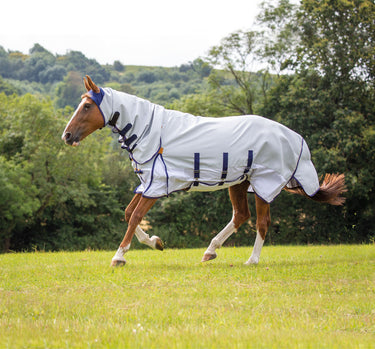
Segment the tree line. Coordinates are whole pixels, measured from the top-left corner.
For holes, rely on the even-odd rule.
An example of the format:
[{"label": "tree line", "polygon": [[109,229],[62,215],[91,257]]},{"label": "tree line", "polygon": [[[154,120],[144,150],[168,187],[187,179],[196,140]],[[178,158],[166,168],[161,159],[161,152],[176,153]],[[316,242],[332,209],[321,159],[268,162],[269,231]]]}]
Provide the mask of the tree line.
[{"label": "tree line", "polygon": [[[298,6],[286,0],[265,2],[258,18],[258,31],[241,31],[230,34],[208,52],[207,56],[176,68],[126,66],[117,61],[111,66],[102,66],[77,52],[61,57],[52,55],[39,45],[35,45],[28,55],[0,50],[0,178],[0,243],[5,250],[115,248],[126,230],[123,211],[137,182],[125,153],[120,150],[108,130],[99,131],[86,139],[78,149],[63,146],[60,135],[83,91],[81,76],[90,73],[96,82],[144,97],[168,107],[199,115],[216,116],[247,114],[259,114],[280,122],[301,134],[309,145],[314,163],[320,175],[327,172],[344,172],[348,186],[347,201],[344,207],[328,207],[283,192],[271,205],[272,223],[267,239],[268,243],[311,243],[374,242],[375,233],[374,205],[375,169],[375,144],[374,41],[375,5],[369,0],[302,1]],[[159,200],[147,217],[153,232],[163,238],[170,247],[204,246],[231,218],[231,208],[227,191],[210,193],[175,193],[169,198]],[[253,216],[229,242],[235,244],[251,244],[255,231],[255,212],[253,198],[249,194],[249,203]],[[55,86],[53,95],[46,93],[43,86]],[[39,66],[36,57],[44,57]]]},{"label": "tree line", "polygon": [[4,79],[0,84],[0,92],[24,94],[28,93],[46,95],[53,99],[55,108],[63,108],[67,106],[74,107],[82,92],[82,76],[89,74],[98,85],[106,84],[116,89],[130,93],[136,93],[142,97],[150,99],[155,103],[164,104],[187,94],[201,90],[205,84],[204,78],[210,74],[212,68],[205,62],[198,58],[192,62],[174,68],[126,66],[119,61],[102,66],[94,59],[87,58],[80,51],[69,51],[64,55],[54,55],[39,44],[35,44],[30,50],[28,54],[16,51],[7,51],[0,45],[0,76]]}]

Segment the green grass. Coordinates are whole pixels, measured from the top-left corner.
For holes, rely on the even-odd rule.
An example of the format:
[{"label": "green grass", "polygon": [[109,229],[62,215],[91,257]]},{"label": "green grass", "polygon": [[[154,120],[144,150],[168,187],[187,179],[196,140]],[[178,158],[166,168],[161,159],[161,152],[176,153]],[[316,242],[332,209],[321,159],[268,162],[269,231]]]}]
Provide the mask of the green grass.
[{"label": "green grass", "polygon": [[122,268],[108,267],[114,252],[47,253],[28,253],[0,255],[0,348],[375,348],[375,245],[345,246],[264,247],[260,265],[248,267],[243,264],[250,256],[250,248],[221,248],[217,259],[203,264],[199,262],[205,249],[155,251],[149,250],[130,251],[127,255],[128,264]]}]

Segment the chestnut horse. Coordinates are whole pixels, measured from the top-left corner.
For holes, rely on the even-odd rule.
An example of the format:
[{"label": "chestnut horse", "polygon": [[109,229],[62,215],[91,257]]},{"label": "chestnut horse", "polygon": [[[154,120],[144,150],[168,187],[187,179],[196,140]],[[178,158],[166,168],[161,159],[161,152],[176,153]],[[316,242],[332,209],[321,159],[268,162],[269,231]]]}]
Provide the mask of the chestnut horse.
[{"label": "chestnut horse", "polygon": [[[119,129],[116,125],[119,114],[110,109],[114,101],[105,96],[118,91],[99,88],[87,75],[83,82],[88,92],[81,97],[81,101],[61,136],[67,145],[76,146],[87,136],[108,124],[113,126],[114,131],[120,133],[120,141],[129,152],[137,174],[142,173],[138,166],[143,164],[134,158],[133,150],[137,144],[131,147],[131,143],[137,138],[126,133],[130,128],[139,126],[141,120],[129,122],[124,129]],[[293,193],[303,195],[315,201],[335,205],[342,205],[346,199],[340,194],[346,191],[344,174],[326,174],[320,186],[314,167],[310,161],[310,154],[305,144],[306,164],[302,164],[302,149],[290,175],[289,182],[283,183],[281,188]],[[247,192],[259,179],[254,172],[248,171],[252,166],[250,160],[243,174],[234,181],[225,181],[227,174],[227,168],[223,168],[221,181],[214,190],[228,188],[230,198],[233,208],[233,215],[229,224],[215,236],[203,256],[202,261],[207,261],[216,258],[216,249],[221,247],[226,240],[250,217],[247,198]],[[139,226],[143,218],[151,207],[155,204],[157,197],[150,197],[141,192],[137,192],[125,210],[125,219],[128,225],[125,235],[111,263],[112,267],[126,264],[124,255],[129,249],[134,233],[141,242],[152,248],[162,250],[163,246],[162,240],[156,236],[149,237]],[[260,254],[270,223],[270,208],[269,201],[265,200],[258,190],[254,190],[256,203],[256,226],[257,234],[252,254],[246,264],[255,264],[259,262]],[[300,183],[303,179],[296,176],[298,167],[303,167],[314,172],[311,177],[316,184],[310,186],[310,193],[305,189],[310,185],[307,181],[304,186]],[[161,107],[140,99],[136,100],[144,104],[151,105],[153,109],[150,123],[158,123],[154,119],[154,111],[156,107]],[[162,156],[164,149],[160,146],[154,154],[151,159],[159,156],[165,168],[167,167]],[[189,190],[196,186],[196,190],[200,190],[200,184],[196,178],[196,182],[178,190]],[[125,94],[118,94],[124,100],[122,104],[129,100],[133,103],[131,98],[138,98]],[[283,132],[294,132],[272,121],[266,121],[277,127],[282,127]],[[199,163],[198,168],[194,168],[195,176],[199,178]],[[228,166],[228,152],[222,161]],[[122,114],[129,114],[129,109],[121,109]],[[152,167],[151,182],[154,174],[155,161]],[[150,134],[149,124],[147,130],[141,134]],[[252,120],[265,119],[254,116]],[[232,117],[231,123],[235,122],[236,117]],[[290,185],[294,177],[294,185]],[[251,138],[246,134],[246,139]],[[145,148],[141,146],[137,150]],[[278,191],[272,198],[278,195]]]}]

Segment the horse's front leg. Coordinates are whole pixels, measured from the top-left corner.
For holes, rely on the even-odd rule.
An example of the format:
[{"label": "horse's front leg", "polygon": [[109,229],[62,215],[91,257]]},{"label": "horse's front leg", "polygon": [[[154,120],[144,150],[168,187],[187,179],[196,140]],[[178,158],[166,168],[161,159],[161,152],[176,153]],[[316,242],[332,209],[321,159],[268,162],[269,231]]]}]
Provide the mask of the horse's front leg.
[{"label": "horse's front leg", "polygon": [[252,254],[248,261],[244,264],[248,265],[253,264],[258,264],[259,262],[261,250],[263,246],[267,231],[271,222],[270,217],[270,205],[257,196],[256,197],[256,203],[257,223],[256,221],[257,234]]},{"label": "horse's front leg", "polygon": [[163,251],[164,247],[163,241],[157,236],[155,235],[150,238],[149,234],[143,231],[143,230],[140,226],[136,226],[135,234],[139,242],[148,246],[152,248],[152,249],[156,249],[162,251]]},{"label": "horse's front leg", "polygon": [[[162,240],[157,236],[153,236],[150,238],[149,234],[145,233],[141,227],[137,225],[135,232],[135,234],[139,242],[148,246],[152,248],[153,249],[157,249],[162,251],[164,247]],[[129,222],[131,217],[141,198],[141,194],[135,194],[135,195],[125,210],[125,219],[128,224]]]},{"label": "horse's front leg", "polygon": [[132,211],[131,217],[129,218],[127,230],[123,240],[120,245],[115,255],[112,259],[111,266],[118,266],[125,265],[126,261],[123,255],[129,250],[132,239],[135,233],[137,227],[149,209],[153,206],[157,199],[146,198],[139,196],[138,198],[134,197],[132,201],[135,207]]}]

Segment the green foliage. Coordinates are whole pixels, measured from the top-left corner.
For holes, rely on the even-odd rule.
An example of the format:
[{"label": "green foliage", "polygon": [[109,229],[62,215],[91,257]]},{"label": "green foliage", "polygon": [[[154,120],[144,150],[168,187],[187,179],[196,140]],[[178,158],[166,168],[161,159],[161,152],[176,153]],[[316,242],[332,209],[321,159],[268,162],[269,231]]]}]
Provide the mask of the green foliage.
[{"label": "green foliage", "polygon": [[289,0],[279,0],[275,1],[266,1],[261,4],[261,11],[257,17],[258,23],[262,30],[258,33],[261,43],[261,47],[257,52],[259,58],[266,61],[272,70],[279,74],[287,68],[296,55],[296,46],[300,41],[299,32],[300,28],[296,20],[296,13],[298,6],[289,2]]},{"label": "green foliage", "polygon": [[224,105],[218,102],[216,93],[212,91],[206,93],[185,95],[178,100],[176,100],[166,106],[170,109],[177,110],[189,113],[194,115],[205,116],[217,117],[225,115],[229,115],[231,111]]},{"label": "green foliage", "polygon": [[[143,67],[127,66],[124,74],[111,74],[111,79],[118,82],[122,87],[125,83],[131,92],[141,97],[151,100],[152,102],[164,105],[178,100],[183,96],[189,94],[196,94],[205,89],[207,85],[206,81],[202,76],[202,70],[207,72],[207,68],[197,69],[197,63],[190,63],[177,68]],[[206,63],[201,64],[205,67],[209,65]]]},{"label": "green foliage", "polygon": [[[309,145],[314,163],[320,174],[340,172],[345,173],[348,190],[346,206],[342,209],[328,208],[313,203],[305,204],[301,203],[303,208],[298,217],[289,210],[280,213],[279,222],[272,228],[281,232],[287,230],[297,237],[300,228],[304,230],[304,238],[299,242],[306,242],[306,237],[310,235],[309,242],[336,241],[368,241],[373,238],[375,229],[374,221],[370,216],[369,212],[375,212],[373,188],[375,184],[374,149],[374,121],[373,116],[369,111],[375,106],[370,93],[363,88],[363,82],[356,83],[348,81],[354,89],[343,91],[346,95],[341,98],[337,98],[336,86],[329,87],[325,78],[314,72],[308,71],[293,77],[283,77],[271,91],[271,97],[268,104],[264,106],[263,114],[274,118],[303,135]],[[299,223],[284,230],[282,226],[290,220],[292,215]],[[324,227],[335,226],[335,233],[327,237]],[[282,207],[298,207],[293,201],[298,200],[293,198],[288,200]],[[359,101],[366,101],[363,106]]]},{"label": "green foliage", "polygon": [[63,56],[55,56],[39,44],[35,44],[30,50],[29,54],[25,55],[19,52],[6,52],[0,45],[0,75],[6,78],[21,80],[26,80],[30,82],[39,82],[44,84],[62,81],[68,71],[76,71],[82,74],[89,74],[97,83],[102,83],[109,79],[109,75],[105,69],[95,60],[86,58],[81,52],[75,51],[71,51]]},{"label": "green foliage", "polygon": [[325,76],[344,85],[346,81],[361,78],[369,82],[373,81],[375,74],[374,58],[375,54],[374,36],[375,28],[375,3],[370,0],[339,0],[318,2],[311,0],[302,1],[300,10],[297,16],[298,22],[301,26],[301,46],[298,51],[298,65],[303,67],[307,66],[316,68],[324,72]]},{"label": "green foliage", "polygon": [[[122,213],[118,199],[121,195],[121,188],[111,189],[103,180],[103,173],[110,171],[105,166],[113,166],[104,160],[112,138],[106,133],[98,133],[89,138],[78,151],[64,145],[61,139],[61,133],[68,119],[60,112],[54,111],[51,101],[38,99],[30,95],[19,97],[0,94],[0,115],[2,122],[0,127],[1,191],[0,213],[2,230],[1,241],[5,248],[22,249],[37,246],[53,250],[65,249],[104,248],[115,247],[122,233]],[[118,237],[112,241],[107,238],[112,235]],[[64,111],[70,114],[72,109]]]},{"label": "green foliage", "polygon": [[36,187],[32,182],[31,176],[21,166],[16,164],[12,161],[7,161],[4,157],[0,156],[0,195],[1,199],[0,204],[0,250],[4,248],[9,250],[10,244],[10,240],[12,236],[12,231],[19,229],[23,229],[28,219],[29,219],[39,206],[39,201],[37,197],[37,191]]},{"label": "green foliage", "polygon": [[[190,68],[195,72],[202,78],[208,77],[210,74],[212,70],[212,66],[208,63],[206,62],[202,59],[198,58],[199,59],[195,59],[190,65]],[[190,70],[186,69],[186,66],[179,70],[182,71],[188,71]]]},{"label": "green foliage", "polygon": [[180,67],[171,68],[151,67],[125,66],[117,60],[111,65],[101,66],[96,60],[87,58],[80,51],[70,51],[64,55],[54,55],[37,43],[30,50],[28,55],[20,52],[8,52],[0,45],[0,77],[7,79],[4,81],[0,80],[0,92],[23,94],[30,93],[50,96],[55,102],[58,109],[67,106],[76,107],[79,97],[84,91],[82,81],[82,77],[88,73],[97,84],[116,87],[122,91],[138,95],[160,104],[165,104],[180,99],[182,95],[196,93],[204,89],[206,85],[205,78],[210,74],[212,67],[201,59],[197,59]]},{"label": "green foliage", "polygon": [[212,48],[209,53],[208,60],[215,66],[222,68],[228,74],[223,74],[222,71],[215,71],[211,72],[209,81],[213,89],[217,90],[217,96],[227,108],[241,115],[250,115],[254,114],[254,106],[260,84],[259,83],[259,75],[250,71],[257,55],[259,34],[253,31],[247,32],[239,31],[232,34],[222,40],[221,44]]},{"label": "green foliage", "polygon": [[79,102],[80,98],[84,91],[83,90],[82,76],[78,72],[72,71],[64,78],[64,81],[58,84],[56,90],[56,95],[58,96],[56,102],[57,107],[62,108],[69,106],[77,106]]},{"label": "green foliage", "polygon": [[2,79],[0,75],[0,93],[5,93],[6,95],[19,94],[20,92],[20,90],[10,83],[7,82]]},{"label": "green foliage", "polygon": [[113,68],[117,71],[119,72],[123,72],[125,70],[125,66],[119,61],[114,61]]}]

